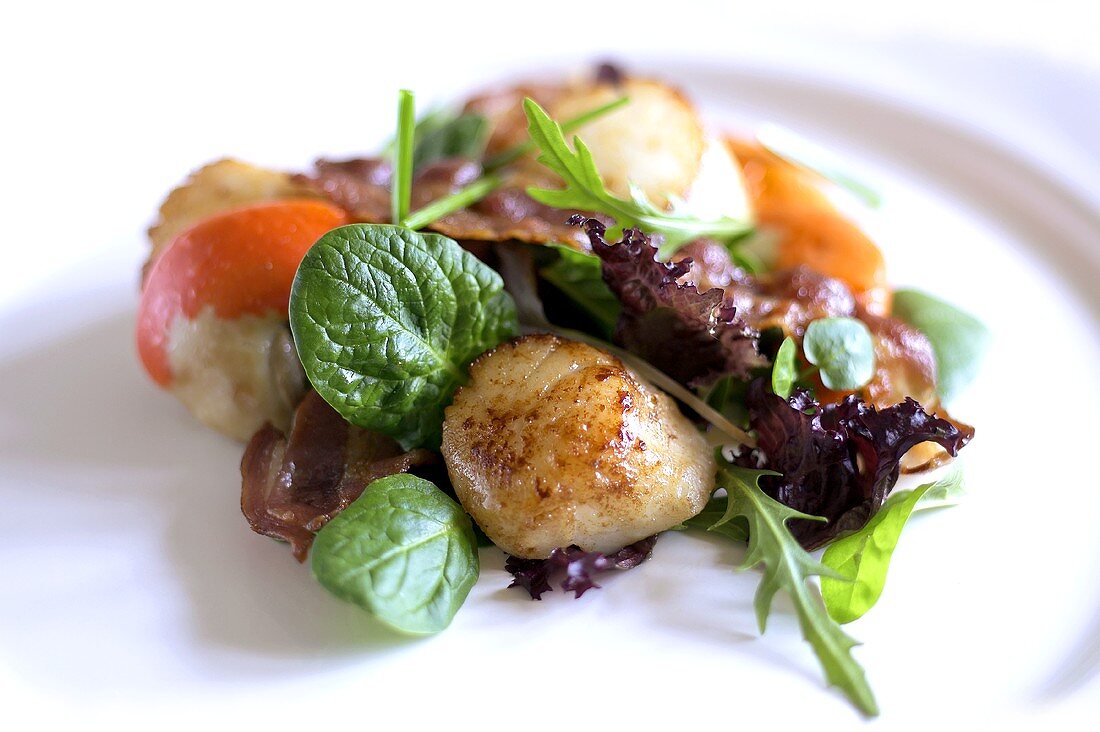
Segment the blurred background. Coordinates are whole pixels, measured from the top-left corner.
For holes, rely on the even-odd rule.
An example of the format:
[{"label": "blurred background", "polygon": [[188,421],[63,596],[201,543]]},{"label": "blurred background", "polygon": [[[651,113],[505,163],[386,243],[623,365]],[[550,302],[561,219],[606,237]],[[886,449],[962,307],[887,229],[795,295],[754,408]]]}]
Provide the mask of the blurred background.
[{"label": "blurred background", "polygon": [[138,240],[164,192],[200,163],[229,154],[261,164],[302,165],[319,153],[344,154],[371,148],[390,131],[390,115],[373,112],[399,85],[417,90],[421,105],[455,96],[474,81],[510,75],[518,56],[539,67],[604,58],[722,60],[858,88],[930,108],[943,118],[973,127],[1049,167],[1077,190],[1094,193],[1100,188],[1100,4],[1091,0],[1002,1],[930,0],[917,4],[852,1],[773,0],[767,3],[684,0],[668,3],[550,0],[546,2],[242,2],[195,0],[187,2],[19,3],[5,10],[0,55],[5,132],[0,139],[3,199],[22,213],[0,246],[18,256],[42,221],[80,224],[62,244],[72,254],[26,270],[0,270],[0,306],[19,298],[56,267]]}]

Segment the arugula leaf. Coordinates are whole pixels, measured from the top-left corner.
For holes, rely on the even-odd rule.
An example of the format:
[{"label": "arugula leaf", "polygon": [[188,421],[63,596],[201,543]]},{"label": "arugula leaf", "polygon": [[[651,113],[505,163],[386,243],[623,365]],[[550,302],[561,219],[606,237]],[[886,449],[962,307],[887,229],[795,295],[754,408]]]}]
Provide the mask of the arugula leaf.
[{"label": "arugula leaf", "polygon": [[937,496],[935,503],[930,500],[928,507],[946,505],[939,496],[948,496],[957,492],[961,485],[961,473],[956,470],[939,482],[921,485],[916,489],[894,493],[863,528],[830,544],[823,554],[822,563],[837,572],[843,579],[824,576],[821,582],[822,597],[830,617],[842,624],[854,621],[867,612],[878,600],[884,588],[890,560],[904,526],[912,512],[922,506],[927,496]]},{"label": "arugula leaf", "polygon": [[391,221],[396,224],[402,223],[408,215],[410,207],[413,170],[413,155],[415,120],[415,102],[413,93],[408,90],[401,90],[399,94],[397,131],[392,182]]},{"label": "arugula leaf", "polygon": [[595,322],[604,338],[610,340],[613,336],[622,308],[620,303],[603,279],[601,260],[595,255],[577,250],[569,246],[553,243],[548,245],[560,255],[555,262],[540,269],[541,276],[584,310]]},{"label": "arugula leaf", "polygon": [[727,508],[716,528],[738,517],[744,517],[749,527],[748,550],[741,570],[763,565],[764,575],[756,593],[754,604],[760,629],[763,634],[774,595],[783,588],[792,600],[805,639],[809,642],[823,669],[828,683],[838,687],[859,710],[870,716],[877,716],[878,708],[863,671],[849,651],[858,643],[843,632],[829,617],[808,580],[811,575],[837,576],[835,571],[815,560],[801,547],[788,530],[786,522],[792,519],[820,519],[796,511],[767,496],[758,486],[759,477],[773,473],[722,464],[719,470],[719,485],[727,490]]},{"label": "arugula leaf", "polygon": [[726,218],[708,221],[685,215],[659,210],[635,188],[630,199],[619,198],[606,189],[589,150],[577,136],[572,140],[575,151],[569,147],[562,129],[534,100],[527,98],[524,103],[530,137],[542,152],[537,160],[562,178],[566,188],[558,190],[529,187],[526,192],[535,200],[551,207],[603,213],[615,219],[617,228],[635,226],[664,237],[661,253],[665,258],[690,239],[707,236],[724,241],[741,238],[753,230],[748,222]]},{"label": "arugula leaf", "polygon": [[728,521],[722,522],[726,512],[727,502],[727,497],[711,498],[700,513],[688,519],[675,529],[698,529],[718,534],[739,543],[748,542],[749,533],[747,521],[741,516]]},{"label": "arugula leaf", "polygon": [[771,382],[773,393],[784,399],[788,399],[798,375],[796,360],[797,346],[792,338],[786,337],[779,348],[772,367]]},{"label": "arugula leaf", "polygon": [[350,423],[394,437],[406,448],[439,445],[444,408],[458,385],[467,381],[466,366],[475,357],[518,332],[515,307],[499,275],[449,238],[388,225],[355,224],[329,231],[310,249],[300,266],[291,291],[290,324],[305,372],[320,395]]},{"label": "arugula leaf", "polygon": [[803,350],[808,361],[819,367],[821,379],[825,387],[839,391],[847,391],[860,388],[869,382],[874,372],[874,346],[871,334],[866,325],[857,319],[845,317],[815,319],[807,328],[803,340]]},{"label": "arugula leaf", "polygon": [[[589,110],[563,122],[561,128],[563,133],[571,132],[629,103],[629,98],[624,96]],[[536,147],[534,140],[528,139],[501,152],[487,159],[484,164],[484,168],[489,171],[495,171],[534,151]]]},{"label": "arugula leaf", "polygon": [[428,480],[402,473],[377,480],[368,485],[363,494],[319,531],[312,547],[312,570],[316,579],[336,597],[360,606],[397,631],[419,635],[439,632],[449,625],[479,576],[477,542],[471,521],[459,505]]},{"label": "arugula leaf", "polygon": [[490,129],[488,121],[484,116],[477,114],[462,114],[447,121],[415,139],[413,155],[413,169],[418,170],[422,167],[438,160],[456,157],[476,159],[481,157],[488,141]]},{"label": "arugula leaf", "polygon": [[897,290],[893,300],[893,315],[921,331],[931,341],[937,364],[937,390],[945,403],[958,396],[975,377],[991,340],[991,334],[979,320],[945,302],[925,293],[913,290]]}]

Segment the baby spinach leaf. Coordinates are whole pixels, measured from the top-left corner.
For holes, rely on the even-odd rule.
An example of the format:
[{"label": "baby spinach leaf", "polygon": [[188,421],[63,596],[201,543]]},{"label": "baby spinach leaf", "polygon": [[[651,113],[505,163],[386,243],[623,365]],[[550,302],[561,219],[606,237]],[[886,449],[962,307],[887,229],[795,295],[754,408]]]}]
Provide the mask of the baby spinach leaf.
[{"label": "baby spinach leaf", "polygon": [[305,372],[320,395],[352,424],[389,435],[407,448],[439,445],[444,410],[457,386],[466,381],[466,367],[473,358],[518,332],[515,307],[498,274],[448,238],[388,225],[355,224],[329,231],[308,252],[298,270],[291,293],[290,324]]},{"label": "baby spinach leaf", "polygon": [[857,645],[828,615],[808,581],[811,575],[837,576],[835,571],[817,561],[803,549],[787,528],[787,521],[797,518],[822,520],[794,510],[772,499],[758,487],[760,477],[772,473],[722,464],[719,470],[718,485],[727,491],[727,505],[723,516],[711,529],[716,529],[741,516],[748,524],[748,548],[742,570],[763,565],[763,577],[757,591],[754,602],[758,623],[763,634],[775,593],[783,588],[792,600],[804,637],[810,644],[824,671],[827,682],[838,687],[860,711],[869,716],[878,715],[877,705],[863,670],[851,655],[851,648]]},{"label": "baby spinach leaf", "polygon": [[946,497],[957,493],[961,485],[961,473],[956,471],[939,482],[921,485],[916,489],[894,493],[863,528],[830,544],[823,554],[822,563],[836,572],[843,580],[824,575],[821,582],[822,594],[828,614],[839,623],[849,623],[864,615],[878,600],[884,588],[890,560],[904,526],[913,511],[921,508],[928,498],[928,507],[948,505]]},{"label": "baby spinach leaf", "polygon": [[556,261],[540,270],[541,276],[584,310],[597,323],[604,338],[611,340],[621,311],[621,305],[603,279],[601,272],[601,260],[597,256],[560,244],[549,244],[560,255]]},{"label": "baby spinach leaf", "polygon": [[488,120],[484,116],[476,114],[463,114],[449,120],[425,133],[416,139],[413,154],[413,168],[417,170],[426,165],[442,159],[458,157],[477,159],[484,153],[490,132]]},{"label": "baby spinach leaf", "polygon": [[974,317],[937,298],[915,290],[900,290],[895,292],[893,303],[894,315],[924,333],[931,343],[937,362],[937,389],[944,401],[948,402],[962,392],[975,377],[991,339],[988,329]]},{"label": "baby spinach leaf", "polygon": [[314,540],[311,560],[314,577],[338,598],[358,605],[398,631],[417,635],[435,633],[447,628],[479,576],[477,542],[471,520],[457,503],[429,481],[412,475],[400,474],[373,481],[359,498],[324,526]]},{"label": "baby spinach leaf", "polygon": [[773,392],[784,399],[788,399],[794,384],[798,376],[796,361],[797,348],[793,338],[786,337],[779,348],[772,368],[771,383]]},{"label": "baby spinach leaf", "polygon": [[815,319],[807,328],[803,341],[803,350],[808,361],[819,367],[821,380],[825,387],[839,391],[847,391],[860,388],[869,382],[874,372],[874,346],[871,334],[866,325],[857,319],[845,317]]}]

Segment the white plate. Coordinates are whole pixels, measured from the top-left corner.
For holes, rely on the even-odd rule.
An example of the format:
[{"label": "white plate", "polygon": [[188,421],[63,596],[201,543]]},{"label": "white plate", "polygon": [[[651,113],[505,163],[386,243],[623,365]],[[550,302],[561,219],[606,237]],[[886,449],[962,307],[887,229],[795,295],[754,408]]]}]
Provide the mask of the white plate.
[{"label": "white plate", "polygon": [[[759,575],[733,572],[740,549],[696,536],[666,536],[644,567],[613,577],[577,602],[557,591],[539,604],[510,589],[499,552],[484,550],[482,577],[450,630],[424,641],[395,638],[354,608],[328,597],[281,545],[250,533],[238,510],[240,448],[202,429],[142,376],[131,344],[141,243],[132,236],[5,299],[0,314],[0,675],[12,714],[35,709],[38,719],[169,723],[261,717],[284,724],[345,716],[372,728],[387,720],[467,720],[487,730],[502,726],[652,729],[659,723],[741,725],[777,718],[785,729],[847,727],[859,717],[838,694],[828,691],[785,600],[779,600],[766,636],[758,638],[750,604]],[[989,724],[1096,709],[1100,626],[1097,455],[1100,276],[1098,211],[1013,152],[895,101],[781,74],[672,62],[649,65],[686,85],[714,118],[738,125],[774,120],[827,144],[851,161],[851,170],[881,189],[887,205],[866,221],[884,248],[894,282],[929,289],[980,315],[996,338],[981,380],[953,411],[977,426],[977,437],[964,453],[970,493],[963,506],[914,519],[894,557],[889,583],[879,605],[849,630],[866,645],[856,651],[876,691],[886,727],[974,718]],[[162,162],[151,166],[166,182],[184,172]],[[279,161],[278,141],[268,140],[267,155]]]}]

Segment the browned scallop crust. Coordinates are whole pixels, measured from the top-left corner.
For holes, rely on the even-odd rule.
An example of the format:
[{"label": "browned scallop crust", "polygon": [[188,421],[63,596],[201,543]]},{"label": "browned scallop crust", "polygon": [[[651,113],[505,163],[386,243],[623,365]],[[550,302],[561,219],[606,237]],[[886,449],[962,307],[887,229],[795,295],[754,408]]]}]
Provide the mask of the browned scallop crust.
[{"label": "browned scallop crust", "polygon": [[446,414],[443,435],[443,452],[456,493],[464,507],[497,545],[517,557],[544,558],[555,548],[576,545],[591,551],[612,551],[680,523],[701,510],[713,489],[715,464],[706,442],[668,397],[649,386],[614,357],[587,345],[540,333],[515,339],[485,354],[471,365],[469,384],[460,389]]}]

